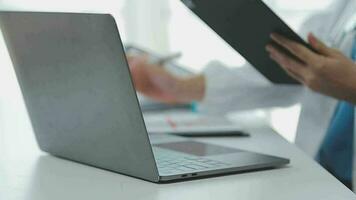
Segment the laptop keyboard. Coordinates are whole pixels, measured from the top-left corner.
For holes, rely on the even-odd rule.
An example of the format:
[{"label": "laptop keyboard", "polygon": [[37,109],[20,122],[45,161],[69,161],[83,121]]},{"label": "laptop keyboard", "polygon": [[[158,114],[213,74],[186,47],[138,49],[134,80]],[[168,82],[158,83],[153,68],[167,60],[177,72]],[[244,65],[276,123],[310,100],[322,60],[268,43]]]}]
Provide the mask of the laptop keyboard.
[{"label": "laptop keyboard", "polygon": [[193,172],[205,171],[219,168],[228,166],[228,164],[218,161],[190,155],[165,149],[154,147],[153,149],[158,168],[160,174],[167,175],[181,174]]}]

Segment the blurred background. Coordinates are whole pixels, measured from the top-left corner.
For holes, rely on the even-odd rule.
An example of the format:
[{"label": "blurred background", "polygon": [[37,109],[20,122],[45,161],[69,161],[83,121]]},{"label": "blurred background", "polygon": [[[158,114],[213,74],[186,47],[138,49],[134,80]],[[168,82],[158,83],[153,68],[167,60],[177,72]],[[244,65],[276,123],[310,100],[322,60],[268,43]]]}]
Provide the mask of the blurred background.
[{"label": "blurred background", "polygon": [[[0,10],[7,10],[53,11],[79,12],[91,12],[110,13],[115,16],[124,43],[136,45],[153,51],[162,54],[166,54],[174,52],[183,52],[183,57],[177,62],[195,72],[201,71],[207,63],[213,60],[217,60],[231,67],[238,67],[245,63],[244,59],[232,49],[177,0],[57,0],[0,0]],[[0,45],[0,120],[12,121],[27,121],[29,126],[28,119],[17,119],[25,116],[15,114],[26,111],[21,96],[12,66],[4,44],[1,37]],[[328,9],[333,0],[300,0],[296,1],[284,0],[265,0],[265,2],[295,30],[298,30],[305,20],[315,13]],[[276,129],[286,138],[293,143],[300,107],[296,105],[287,109],[275,109],[267,114],[267,116]],[[10,112],[14,114],[10,116],[3,114]],[[17,125],[12,123],[3,123],[9,125]],[[2,126],[0,132],[7,128]]]}]

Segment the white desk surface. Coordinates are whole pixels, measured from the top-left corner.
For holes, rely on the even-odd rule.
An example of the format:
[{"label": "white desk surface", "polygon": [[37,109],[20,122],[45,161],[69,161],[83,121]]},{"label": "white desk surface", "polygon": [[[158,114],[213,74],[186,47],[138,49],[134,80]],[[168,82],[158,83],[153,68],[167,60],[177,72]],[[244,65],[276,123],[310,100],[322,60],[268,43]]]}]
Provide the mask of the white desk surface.
[{"label": "white desk surface", "polygon": [[228,176],[162,185],[155,184],[106,171],[71,162],[53,157],[40,152],[37,147],[31,130],[28,121],[25,116],[13,114],[6,118],[0,115],[0,151],[0,200],[65,200],[72,199],[95,200],[99,199],[112,200],[213,200],[262,200],[295,200],[307,199],[334,200],[347,200],[356,199],[355,195],[293,145],[289,143],[262,123],[249,129],[252,134],[252,138],[237,138],[201,139],[207,142],[291,158],[290,166],[280,169],[247,173]]}]

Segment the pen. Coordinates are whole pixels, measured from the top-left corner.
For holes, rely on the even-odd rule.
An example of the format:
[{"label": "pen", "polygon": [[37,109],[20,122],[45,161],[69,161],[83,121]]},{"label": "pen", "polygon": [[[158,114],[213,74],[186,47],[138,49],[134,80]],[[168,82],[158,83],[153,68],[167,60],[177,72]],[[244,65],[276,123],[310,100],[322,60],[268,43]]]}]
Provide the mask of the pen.
[{"label": "pen", "polygon": [[179,58],[182,56],[182,53],[176,53],[171,55],[170,55],[162,58],[157,61],[156,64],[160,65],[164,65],[166,63]]}]

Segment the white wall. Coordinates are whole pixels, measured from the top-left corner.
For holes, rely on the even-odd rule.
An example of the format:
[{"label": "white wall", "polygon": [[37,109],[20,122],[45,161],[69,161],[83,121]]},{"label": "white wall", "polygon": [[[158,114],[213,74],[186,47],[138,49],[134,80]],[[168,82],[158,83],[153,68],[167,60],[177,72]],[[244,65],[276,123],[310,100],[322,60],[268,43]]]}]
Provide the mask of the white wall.
[{"label": "white wall", "polygon": [[127,42],[133,44],[137,44],[143,47],[147,48],[163,53],[169,51],[169,40],[168,25],[170,21],[170,14],[169,2],[166,0],[126,0],[125,5],[122,9],[123,14],[125,19],[125,25],[127,37]]}]

